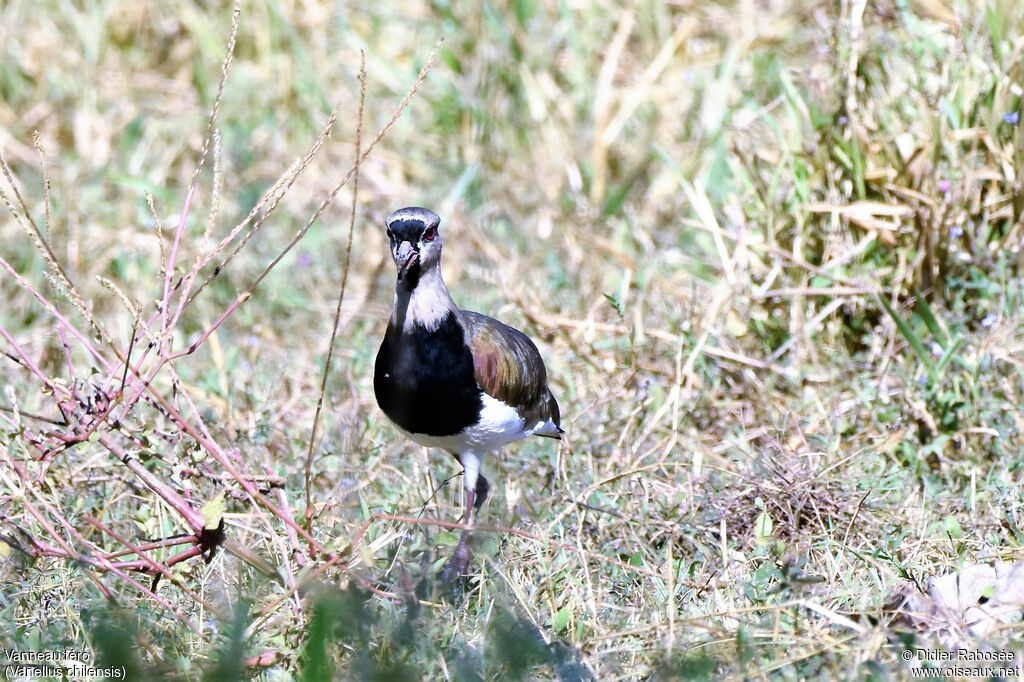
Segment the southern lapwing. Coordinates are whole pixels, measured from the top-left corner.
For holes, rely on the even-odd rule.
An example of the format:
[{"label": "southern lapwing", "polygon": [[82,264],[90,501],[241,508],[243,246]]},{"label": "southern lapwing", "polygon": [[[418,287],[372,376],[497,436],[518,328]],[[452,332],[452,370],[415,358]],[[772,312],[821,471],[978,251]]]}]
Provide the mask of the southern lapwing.
[{"label": "southern lapwing", "polygon": [[536,346],[525,334],[490,317],[458,308],[444,284],[440,266],[442,247],[439,216],[426,208],[406,207],[391,213],[384,221],[397,273],[393,312],[375,362],[374,389],[379,407],[408,438],[424,446],[445,449],[462,464],[465,501],[464,532],[442,575],[449,582],[464,575],[470,558],[468,540],[475,510],[481,508],[491,486],[480,473],[483,456],[511,442],[533,435],[561,439],[559,406],[547,386],[545,366]]}]

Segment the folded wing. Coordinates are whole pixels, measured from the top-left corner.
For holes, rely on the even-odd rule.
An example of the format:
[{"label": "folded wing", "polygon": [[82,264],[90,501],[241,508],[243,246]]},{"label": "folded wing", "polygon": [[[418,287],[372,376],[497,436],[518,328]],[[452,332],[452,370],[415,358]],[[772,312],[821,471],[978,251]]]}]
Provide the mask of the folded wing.
[{"label": "folded wing", "polygon": [[535,435],[559,438],[561,433],[559,408],[547,385],[545,366],[538,350],[532,341],[520,331],[485,315],[463,310],[468,343],[472,351],[475,376],[478,384],[486,394],[515,408]]}]

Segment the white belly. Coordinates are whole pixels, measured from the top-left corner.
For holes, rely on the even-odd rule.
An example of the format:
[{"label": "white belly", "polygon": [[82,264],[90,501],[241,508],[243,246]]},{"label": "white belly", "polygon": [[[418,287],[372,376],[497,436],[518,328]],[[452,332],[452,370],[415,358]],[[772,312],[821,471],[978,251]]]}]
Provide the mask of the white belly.
[{"label": "white belly", "polygon": [[477,423],[468,427],[458,434],[447,436],[433,436],[402,431],[410,439],[426,447],[436,447],[456,454],[471,453],[481,455],[500,448],[509,443],[532,435],[533,429],[526,429],[525,421],[514,408],[484,393],[483,398],[483,408]]}]

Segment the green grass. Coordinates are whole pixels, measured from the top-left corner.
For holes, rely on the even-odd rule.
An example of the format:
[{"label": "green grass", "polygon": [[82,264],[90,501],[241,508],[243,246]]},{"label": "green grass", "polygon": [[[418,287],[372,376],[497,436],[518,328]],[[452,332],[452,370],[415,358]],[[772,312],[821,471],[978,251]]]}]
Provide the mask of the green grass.
[{"label": "green grass", "polygon": [[[313,536],[342,558],[290,598],[280,599],[324,562],[226,473],[220,463],[162,411],[142,403],[110,436],[198,509],[224,491],[227,537],[274,567],[279,583],[232,551],[176,564],[153,597],[120,576],[62,558],[26,555],[33,541],[112,553],[125,546],[89,518],[136,544],[189,531],[175,513],[100,443],[85,441],[41,463],[28,437],[41,423],[6,410],[0,421],[0,650],[88,649],[102,663],[167,678],[550,679],[636,679],[904,677],[901,649],[937,642],[935,631],[907,635],[884,607],[897,592],[975,561],[1020,556],[1022,298],[1020,68],[1024,7],[1010,0],[870,3],[860,18],[847,2],[554,3],[431,3],[379,8],[256,0],[242,6],[237,46],[220,108],[219,207],[208,245],[203,237],[215,187],[212,156],[199,179],[176,275],[230,231],[314,141],[336,105],[340,114],[329,139],[260,230],[188,308],[175,331],[174,350],[185,348],[263,271],[351,168],[358,124],[359,50],[366,52],[367,90],[362,148],[387,121],[436,46],[438,59],[402,117],[362,165],[348,284],[312,467]],[[51,247],[96,317],[123,350],[134,318],[97,277],[107,277],[150,315],[163,292],[160,249],[145,193],[152,194],[165,237],[173,234],[200,152],[231,25],[231,6],[191,2],[14,2],[0,6],[0,147],[36,224],[46,230],[43,174],[32,141],[37,130],[51,186]],[[390,210],[411,203],[431,206],[443,216],[446,280],[458,302],[524,328],[541,346],[568,433],[560,447],[542,439],[513,445],[484,465],[495,491],[482,516],[472,585],[455,598],[436,579],[456,536],[441,524],[459,518],[461,480],[449,456],[407,443],[375,407],[372,362],[391,307],[392,271],[380,222]],[[185,413],[191,400],[212,438],[272,502],[302,522],[306,507],[305,462],[342,270],[352,198],[350,182],[291,253],[208,341],[153,385]],[[94,363],[74,343],[69,367],[54,318],[5,272],[0,272],[0,324],[47,375],[87,386]],[[7,209],[0,209],[0,255],[91,339],[87,320],[44,275],[48,264]],[[0,355],[1,407],[59,420],[53,401],[29,371]],[[1016,624],[986,643],[999,648],[1020,637]],[[151,551],[160,562],[181,549]],[[419,517],[421,524],[373,516]]]}]

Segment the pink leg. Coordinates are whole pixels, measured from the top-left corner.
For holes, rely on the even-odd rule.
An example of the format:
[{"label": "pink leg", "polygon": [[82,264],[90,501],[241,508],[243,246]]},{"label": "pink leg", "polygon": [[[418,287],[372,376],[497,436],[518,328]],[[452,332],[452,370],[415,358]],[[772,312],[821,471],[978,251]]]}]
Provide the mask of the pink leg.
[{"label": "pink leg", "polygon": [[471,531],[476,494],[475,490],[466,488],[465,499],[466,503],[463,521],[468,528],[463,531],[455,550],[443,569],[442,580],[447,583],[451,583],[465,576],[471,556],[471,551],[469,547],[469,539]]}]

